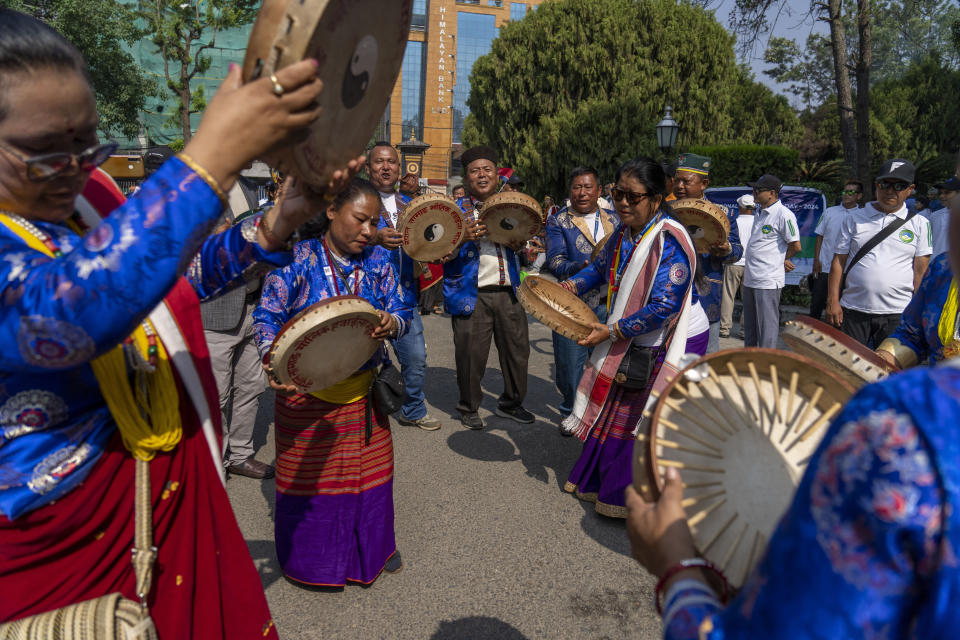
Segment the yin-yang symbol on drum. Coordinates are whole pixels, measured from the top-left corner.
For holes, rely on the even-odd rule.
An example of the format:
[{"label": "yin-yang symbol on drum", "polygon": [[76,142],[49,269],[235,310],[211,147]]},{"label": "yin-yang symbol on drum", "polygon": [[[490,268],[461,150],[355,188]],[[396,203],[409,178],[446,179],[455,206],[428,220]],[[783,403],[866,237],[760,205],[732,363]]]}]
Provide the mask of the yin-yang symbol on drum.
[{"label": "yin-yang symbol on drum", "polygon": [[437,242],[443,237],[445,229],[440,223],[435,223],[426,227],[424,231],[424,238],[429,242]]},{"label": "yin-yang symbol on drum", "polygon": [[500,227],[505,230],[512,231],[520,225],[516,219],[509,217],[503,217],[500,222]]},{"label": "yin-yang symbol on drum", "polygon": [[695,225],[688,225],[687,229],[693,239],[700,239],[705,235],[705,231],[702,227]]},{"label": "yin-yang symbol on drum", "polygon": [[350,109],[358,105],[362,100],[371,84],[377,63],[378,51],[377,40],[371,35],[366,35],[358,43],[347,65],[342,86],[342,101],[345,107]]}]

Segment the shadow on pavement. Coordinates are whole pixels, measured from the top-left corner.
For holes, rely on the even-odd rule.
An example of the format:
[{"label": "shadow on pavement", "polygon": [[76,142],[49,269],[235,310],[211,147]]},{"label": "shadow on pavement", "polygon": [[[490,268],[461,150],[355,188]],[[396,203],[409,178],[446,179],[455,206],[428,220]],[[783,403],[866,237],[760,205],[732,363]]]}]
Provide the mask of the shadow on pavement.
[{"label": "shadow on pavement", "polygon": [[487,431],[474,431],[463,429],[451,433],[447,440],[449,448],[462,456],[481,461],[500,462],[507,462],[516,460],[520,458],[516,453],[514,445],[502,437]]},{"label": "shadow on pavement", "polygon": [[632,557],[630,544],[625,527],[625,520],[603,516],[595,511],[595,505],[590,502],[580,500],[569,493],[571,499],[578,500],[584,511],[584,515],[581,521],[581,528],[587,535],[602,546],[621,555]]},{"label": "shadow on pavement", "polygon": [[272,540],[247,540],[248,548],[255,565],[258,571],[264,590],[279,580],[283,577],[276,555],[274,541]]},{"label": "shadow on pavement", "polygon": [[513,626],[499,619],[486,616],[473,616],[451,621],[442,621],[434,634],[430,636],[430,640],[459,640],[467,637],[473,640],[526,640],[526,636]]}]

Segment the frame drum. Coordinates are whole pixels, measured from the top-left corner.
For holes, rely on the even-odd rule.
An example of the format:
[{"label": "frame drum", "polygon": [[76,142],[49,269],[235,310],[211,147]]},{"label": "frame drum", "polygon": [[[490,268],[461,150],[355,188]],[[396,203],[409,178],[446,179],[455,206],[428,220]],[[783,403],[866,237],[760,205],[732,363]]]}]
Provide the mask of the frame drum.
[{"label": "frame drum", "polygon": [[381,342],[370,337],[370,333],[380,325],[380,316],[372,305],[361,297],[351,295],[328,298],[303,310],[288,321],[274,339],[268,358],[273,374],[281,384],[294,384],[303,394],[330,387],[355,373],[381,347]]},{"label": "frame drum", "polygon": [[445,195],[431,193],[418,196],[409,202],[398,219],[397,230],[401,233],[403,250],[416,261],[427,262],[437,260],[456,250],[463,241],[465,233],[465,222],[461,211],[454,199]]},{"label": "frame drum", "polygon": [[531,196],[516,192],[502,192],[489,197],[483,204],[479,214],[479,222],[487,227],[487,239],[495,243],[504,244],[532,239],[541,232],[544,224],[542,210],[538,202]]},{"label": "frame drum", "polygon": [[634,477],[634,486],[657,499],[663,486],[662,474],[668,466],[679,469],[685,485],[683,504],[698,552],[723,570],[733,586],[741,586],[763,553],[768,540],[791,501],[808,462],[831,421],[855,390],[837,374],[802,356],[772,349],[748,348],[713,353],[687,367],[663,390],[652,411],[647,432],[639,437],[634,453],[636,470],[644,476]]},{"label": "frame drum", "polygon": [[517,299],[528,313],[560,335],[575,341],[586,338],[591,332],[590,324],[600,322],[591,308],[577,296],[560,285],[536,275],[527,275],[517,289]]},{"label": "frame drum", "polygon": [[843,377],[856,388],[881,379],[897,370],[870,349],[832,326],[808,316],[801,315],[786,323],[781,334],[785,343],[793,350],[827,366]]},{"label": "frame drum", "polygon": [[368,143],[385,110],[401,67],[412,15],[412,0],[351,0],[347,2],[328,0],[265,0],[250,35],[243,68],[243,77],[246,82],[269,76],[278,70],[308,58],[318,60],[317,74],[323,82],[323,90],[318,99],[323,110],[310,129],[309,137],[300,144],[281,146],[263,159],[281,171],[293,173],[310,185],[319,188],[325,187],[336,170],[345,167]]},{"label": "frame drum", "polygon": [[702,199],[687,198],[668,203],[674,213],[673,217],[686,227],[698,253],[708,253],[711,247],[728,241],[730,230],[730,222],[724,210],[718,205]]}]

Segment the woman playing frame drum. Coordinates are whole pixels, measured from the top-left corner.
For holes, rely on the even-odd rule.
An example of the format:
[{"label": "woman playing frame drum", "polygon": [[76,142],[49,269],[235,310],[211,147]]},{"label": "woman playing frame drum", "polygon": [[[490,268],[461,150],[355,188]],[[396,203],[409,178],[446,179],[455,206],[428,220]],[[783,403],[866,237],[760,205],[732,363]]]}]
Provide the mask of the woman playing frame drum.
[{"label": "woman playing frame drum", "polygon": [[[375,406],[368,412],[370,383],[386,352],[382,346],[359,370],[345,380],[323,390],[305,394],[292,385],[281,385],[271,378],[271,385],[277,390],[275,423],[277,456],[276,472],[275,543],[282,571],[290,579],[307,585],[342,586],[348,581],[370,585],[384,569],[392,572],[402,567],[394,538],[393,473],[393,447],[388,418]],[[388,253],[379,247],[368,248],[376,234],[380,210],[380,197],[370,181],[355,179],[316,220],[315,237],[296,244],[294,263],[267,276],[259,305],[253,314],[255,337],[262,356],[268,354],[275,337],[291,317],[321,301],[345,295],[362,297],[380,312],[381,323],[370,335],[377,340],[404,335],[416,303],[410,290],[401,285]]]},{"label": "woman playing frame drum", "polygon": [[668,215],[665,203],[665,176],[660,164],[643,157],[625,163],[617,172],[614,203],[622,224],[595,260],[562,285],[580,295],[600,286],[607,288],[608,324],[595,323],[592,333],[578,344],[595,347],[578,386],[573,413],[560,425],[585,441],[585,446],[566,483],[565,490],[596,504],[598,514],[625,518],[624,489],[632,482],[632,455],[635,433],[656,379],[678,369],[686,344],[688,310],[691,297],[691,268],[696,259],[692,241],[683,226]]}]

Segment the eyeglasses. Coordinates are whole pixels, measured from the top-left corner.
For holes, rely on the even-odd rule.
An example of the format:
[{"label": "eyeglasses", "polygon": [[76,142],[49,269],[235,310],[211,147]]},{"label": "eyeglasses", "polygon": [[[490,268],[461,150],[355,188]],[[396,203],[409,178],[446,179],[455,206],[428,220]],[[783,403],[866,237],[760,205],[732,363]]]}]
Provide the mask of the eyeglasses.
[{"label": "eyeglasses", "polygon": [[892,189],[898,192],[903,191],[910,187],[910,183],[902,181],[896,182],[878,182],[877,185],[878,189]]},{"label": "eyeglasses", "polygon": [[839,193],[842,195],[856,195],[862,192],[855,190],[843,190]]},{"label": "eyeglasses", "polygon": [[88,172],[103,164],[117,149],[118,143],[110,141],[90,147],[79,154],[74,154],[67,152],[54,153],[28,157],[5,144],[0,143],[0,148],[25,164],[28,179],[33,182],[44,182],[69,172],[75,164],[81,170]]},{"label": "eyeglasses", "polygon": [[645,198],[651,197],[655,195],[650,193],[639,193],[621,190],[621,189],[615,187],[611,189],[611,195],[616,202],[625,199],[629,205],[634,206],[641,202]]}]

